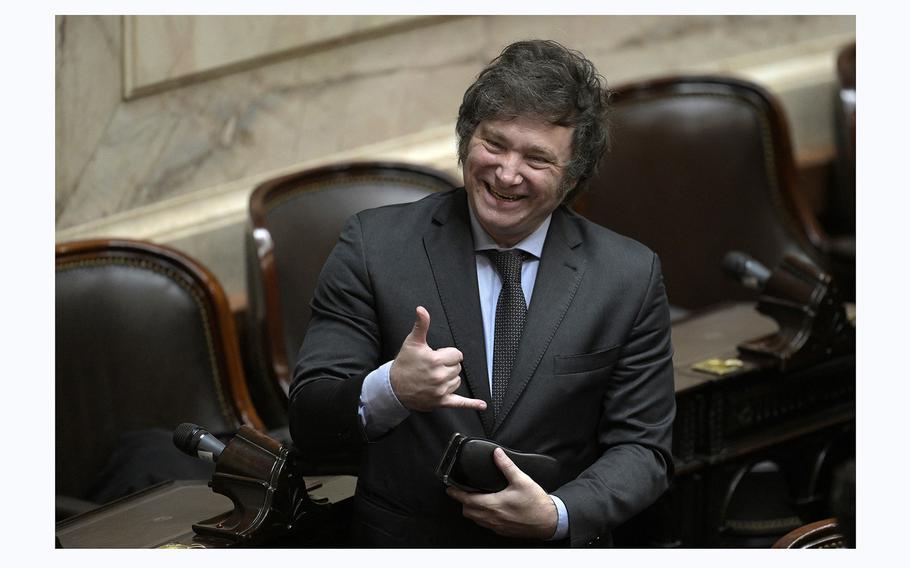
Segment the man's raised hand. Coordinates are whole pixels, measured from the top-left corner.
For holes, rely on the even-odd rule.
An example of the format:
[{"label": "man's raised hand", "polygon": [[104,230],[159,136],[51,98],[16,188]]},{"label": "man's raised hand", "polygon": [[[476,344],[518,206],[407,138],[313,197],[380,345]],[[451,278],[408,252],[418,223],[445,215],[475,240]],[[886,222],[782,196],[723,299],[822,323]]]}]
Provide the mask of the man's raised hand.
[{"label": "man's raised hand", "polygon": [[434,350],[427,343],[427,334],[430,324],[430,317],[428,311],[420,305],[416,309],[416,320],[413,328],[404,341],[390,369],[390,380],[393,391],[403,405],[411,410],[428,411],[441,407],[486,410],[486,402],[482,400],[466,398],[453,393],[460,385],[462,353],[453,347],[446,347]]}]

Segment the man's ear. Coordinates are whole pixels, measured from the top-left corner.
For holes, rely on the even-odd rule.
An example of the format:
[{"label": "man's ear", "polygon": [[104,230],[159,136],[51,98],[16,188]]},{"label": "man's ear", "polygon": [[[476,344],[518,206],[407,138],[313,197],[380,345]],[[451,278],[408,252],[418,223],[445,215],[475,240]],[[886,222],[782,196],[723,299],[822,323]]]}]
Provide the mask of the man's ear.
[{"label": "man's ear", "polygon": [[563,204],[570,205],[571,203],[579,194],[584,192],[586,186],[579,180],[569,180],[563,183],[563,187],[564,195],[562,201]]}]

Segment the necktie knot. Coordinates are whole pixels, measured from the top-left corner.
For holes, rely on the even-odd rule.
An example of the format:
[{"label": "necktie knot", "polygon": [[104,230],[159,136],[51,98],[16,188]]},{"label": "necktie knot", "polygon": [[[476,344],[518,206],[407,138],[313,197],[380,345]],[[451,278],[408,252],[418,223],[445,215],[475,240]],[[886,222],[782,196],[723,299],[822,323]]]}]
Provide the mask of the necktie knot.
[{"label": "necktie knot", "polygon": [[489,258],[502,279],[504,285],[520,284],[521,280],[521,271],[524,260],[529,257],[528,253],[517,249],[512,249],[503,251],[493,250],[484,251]]}]

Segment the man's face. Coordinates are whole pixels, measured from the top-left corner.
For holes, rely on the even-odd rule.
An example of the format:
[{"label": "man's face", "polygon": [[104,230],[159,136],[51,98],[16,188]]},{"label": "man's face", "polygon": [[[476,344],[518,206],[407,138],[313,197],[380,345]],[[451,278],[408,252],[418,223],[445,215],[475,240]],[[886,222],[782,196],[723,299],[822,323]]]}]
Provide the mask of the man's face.
[{"label": "man's face", "polygon": [[472,209],[481,225],[500,246],[511,247],[533,232],[560,203],[563,196],[561,189],[565,167],[570,160],[573,128],[556,125],[536,118],[519,117],[511,120],[486,120],[479,124],[469,142],[467,155],[463,167],[463,176]]}]

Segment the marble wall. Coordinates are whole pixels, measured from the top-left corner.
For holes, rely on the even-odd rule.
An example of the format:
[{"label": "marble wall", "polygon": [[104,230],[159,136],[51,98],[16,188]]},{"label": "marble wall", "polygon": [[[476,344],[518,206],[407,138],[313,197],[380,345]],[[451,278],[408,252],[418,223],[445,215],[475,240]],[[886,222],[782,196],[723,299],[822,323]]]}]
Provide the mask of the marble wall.
[{"label": "marble wall", "polygon": [[229,16],[181,17],[157,15],[123,17],[124,59],[124,96],[128,98],[158,92],[206,78],[261,66],[282,58],[304,55],[309,52],[329,48],[334,42],[347,41],[377,33],[388,34],[402,26],[415,26],[438,18],[398,15],[284,17],[280,16]]},{"label": "marble wall", "polygon": [[239,18],[176,16],[57,16],[56,21],[56,240],[103,236],[128,236],[178,245],[210,266],[231,294],[243,294],[242,233],[248,191],[262,179],[301,168],[345,159],[398,158],[455,171],[453,124],[462,93],[478,71],[510,41],[530,37],[548,37],[584,51],[612,84],[674,73],[729,73],[758,81],[780,96],[791,120],[796,151],[803,161],[829,155],[833,146],[828,102],[837,48],[855,38],[854,16],[560,16],[406,17],[312,16]]}]

